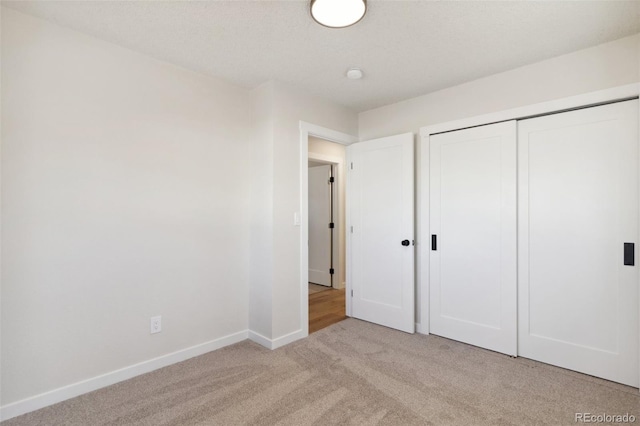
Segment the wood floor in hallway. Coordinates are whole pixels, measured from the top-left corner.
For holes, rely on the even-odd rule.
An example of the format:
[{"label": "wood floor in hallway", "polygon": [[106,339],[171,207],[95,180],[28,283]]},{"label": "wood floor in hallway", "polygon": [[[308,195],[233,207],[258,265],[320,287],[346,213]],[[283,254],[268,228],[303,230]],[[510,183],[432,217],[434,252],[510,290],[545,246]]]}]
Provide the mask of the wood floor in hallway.
[{"label": "wood floor in hallway", "polygon": [[309,334],[346,319],[345,304],[345,289],[328,289],[326,290],[309,295]]}]

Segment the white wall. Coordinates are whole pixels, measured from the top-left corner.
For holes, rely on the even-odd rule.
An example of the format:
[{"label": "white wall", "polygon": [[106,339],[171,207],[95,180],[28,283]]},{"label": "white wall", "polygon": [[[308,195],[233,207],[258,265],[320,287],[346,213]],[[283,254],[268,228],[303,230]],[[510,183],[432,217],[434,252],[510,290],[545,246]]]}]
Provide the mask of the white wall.
[{"label": "white wall", "polygon": [[[2,404],[2,337],[2,317],[1,313],[2,299],[2,281],[1,277],[2,253],[1,243],[2,239],[1,229],[2,217],[2,199],[1,194],[2,182],[1,178],[2,174],[2,126],[2,102],[0,101],[0,406],[1,408]],[[2,45],[2,18],[4,9],[0,6],[0,50]],[[2,87],[1,83],[2,79],[2,56],[0,53],[0,100],[2,98]]]},{"label": "white wall", "polygon": [[346,218],[345,214],[346,174],[345,166],[346,162],[346,150],[344,145],[331,142],[311,136],[309,136],[308,143],[308,149],[309,155],[318,154],[339,159],[342,161],[342,166],[338,172],[337,184],[338,190],[338,203],[337,216],[339,254],[338,261],[338,266],[339,276],[336,277],[339,282],[337,287],[334,281],[334,287],[343,288],[346,280],[345,259],[346,251],[345,240]]},{"label": "white wall", "polygon": [[273,195],[274,188],[273,175],[273,156],[274,108],[273,101],[274,87],[273,83],[267,83],[254,90],[252,94],[254,133],[251,144],[250,171],[252,180],[251,199],[251,246],[249,270],[250,277],[249,284],[249,330],[268,339],[272,339],[272,303],[273,269]]},{"label": "white wall", "polygon": [[[251,276],[252,306],[250,323],[253,332],[253,324],[264,324],[271,329],[258,333],[266,338],[276,340],[301,331],[300,292],[300,227],[293,225],[293,214],[300,211],[300,167],[307,167],[307,163],[300,164],[300,134],[299,121],[303,121],[352,135],[357,134],[357,116],[355,112],[322,99],[305,95],[294,89],[273,82],[263,85],[254,91],[256,116],[261,116],[260,122],[268,123],[266,132],[261,132],[261,139],[254,141],[254,153],[251,168],[260,168],[259,177],[264,180],[259,185],[272,192],[271,199],[263,198],[253,205],[253,217],[265,219],[257,227],[260,231],[266,247],[270,245],[272,249],[266,259],[264,251],[256,245],[252,247],[252,259],[262,259],[265,263],[261,268],[267,272],[261,275],[258,270]],[[259,305],[263,291],[271,295],[270,306],[254,309],[254,305]]]},{"label": "white wall", "polygon": [[[408,132],[414,132],[416,141],[420,141],[419,132],[421,127],[567,97],[623,85],[639,82],[640,34],[636,35],[550,59],[446,89],[361,113],[358,117],[360,141]],[[416,160],[416,206],[420,206],[420,197],[429,195],[420,186],[420,144],[416,143]],[[421,233],[421,211],[417,211],[416,237]],[[417,323],[422,322],[419,303],[416,307]],[[420,301],[421,289],[417,286],[416,302]]]},{"label": "white wall", "polygon": [[307,167],[306,162],[300,165],[300,134],[299,121],[303,121],[348,134],[357,135],[357,114],[351,110],[321,99],[304,95],[297,91],[281,85],[276,85],[275,97],[274,168],[274,274],[273,299],[273,335],[277,337],[286,335],[300,329],[300,227],[293,226],[293,212],[300,212],[300,167]]},{"label": "white wall", "polygon": [[359,134],[361,141],[411,131],[418,134],[420,127],[566,97],[637,82],[640,34],[632,36],[501,73],[394,104],[359,113]]},{"label": "white wall", "polygon": [[[144,56],[4,8],[2,12],[2,331],[2,401],[4,405],[146,360],[248,329],[248,280],[250,204],[249,145],[251,122],[249,91]],[[163,315],[163,332],[153,335],[148,334],[151,315]]]}]

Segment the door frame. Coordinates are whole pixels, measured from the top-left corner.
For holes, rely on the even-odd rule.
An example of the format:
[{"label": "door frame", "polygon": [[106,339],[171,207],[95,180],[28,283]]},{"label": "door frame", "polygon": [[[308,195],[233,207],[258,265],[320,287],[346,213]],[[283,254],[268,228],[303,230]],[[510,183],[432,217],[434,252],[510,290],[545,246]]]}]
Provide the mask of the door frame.
[{"label": "door frame", "polygon": [[[421,136],[419,158],[420,169],[419,188],[429,188],[430,136],[435,134],[512,120],[518,120],[596,106],[609,103],[638,99],[640,95],[640,82],[574,96],[525,106],[448,122],[423,127],[419,130]],[[417,247],[419,251],[417,264],[420,293],[420,322],[417,326],[417,332],[424,334],[429,334],[429,291],[430,287],[429,278],[429,252],[430,248],[428,244],[430,232],[429,225],[429,197],[421,196],[418,202],[419,242],[425,242]],[[640,307],[640,297],[638,301]]]},{"label": "door frame", "polygon": [[[340,223],[340,197],[342,193],[340,190],[340,183],[345,174],[343,171],[344,161],[338,157],[308,152],[308,159],[320,163],[333,166],[333,170],[334,184],[332,192],[332,213],[334,220],[334,232],[332,248],[332,254],[331,259],[334,271],[331,288],[341,289],[345,286],[339,280],[342,270],[340,267],[340,257],[347,254],[342,252],[339,237],[342,230]],[[346,213],[345,215],[345,225],[346,223]],[[345,267],[346,265],[346,255],[345,257]]]},{"label": "door frame", "polygon": [[[348,146],[359,141],[358,137],[303,121],[299,121],[300,137],[300,211],[299,215],[300,231],[299,249],[300,255],[300,311],[302,338],[308,337],[308,319],[309,315],[308,306],[308,186],[308,161],[309,157],[308,144],[309,135],[346,146]],[[349,270],[348,264],[349,260],[349,247],[347,244],[345,255],[347,274]],[[346,298],[346,310],[348,316],[351,312],[350,298]],[[348,286],[349,278],[345,275]],[[344,214],[348,218],[348,211]]]}]

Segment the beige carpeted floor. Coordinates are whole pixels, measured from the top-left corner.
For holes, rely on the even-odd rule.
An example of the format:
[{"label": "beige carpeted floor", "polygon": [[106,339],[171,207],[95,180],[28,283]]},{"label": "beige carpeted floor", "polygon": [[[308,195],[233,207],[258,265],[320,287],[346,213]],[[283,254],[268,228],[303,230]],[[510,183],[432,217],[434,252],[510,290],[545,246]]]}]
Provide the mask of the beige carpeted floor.
[{"label": "beige carpeted floor", "polygon": [[434,336],[411,335],[352,319],[348,319],[273,352],[246,341],[5,422],[2,426],[35,425],[253,425],[329,425],[551,425],[574,424],[574,412],[618,414],[631,413],[640,419],[640,398],[638,390],[521,358],[517,359]]}]

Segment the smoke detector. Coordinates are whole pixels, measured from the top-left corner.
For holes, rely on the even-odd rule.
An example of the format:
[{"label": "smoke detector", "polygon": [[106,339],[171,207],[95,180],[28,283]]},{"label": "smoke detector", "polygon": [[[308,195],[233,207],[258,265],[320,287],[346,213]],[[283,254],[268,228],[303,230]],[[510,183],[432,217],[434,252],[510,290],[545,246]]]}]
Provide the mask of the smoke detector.
[{"label": "smoke detector", "polygon": [[355,80],[361,79],[364,75],[361,69],[357,68],[351,68],[347,70],[346,75],[348,79]]}]

